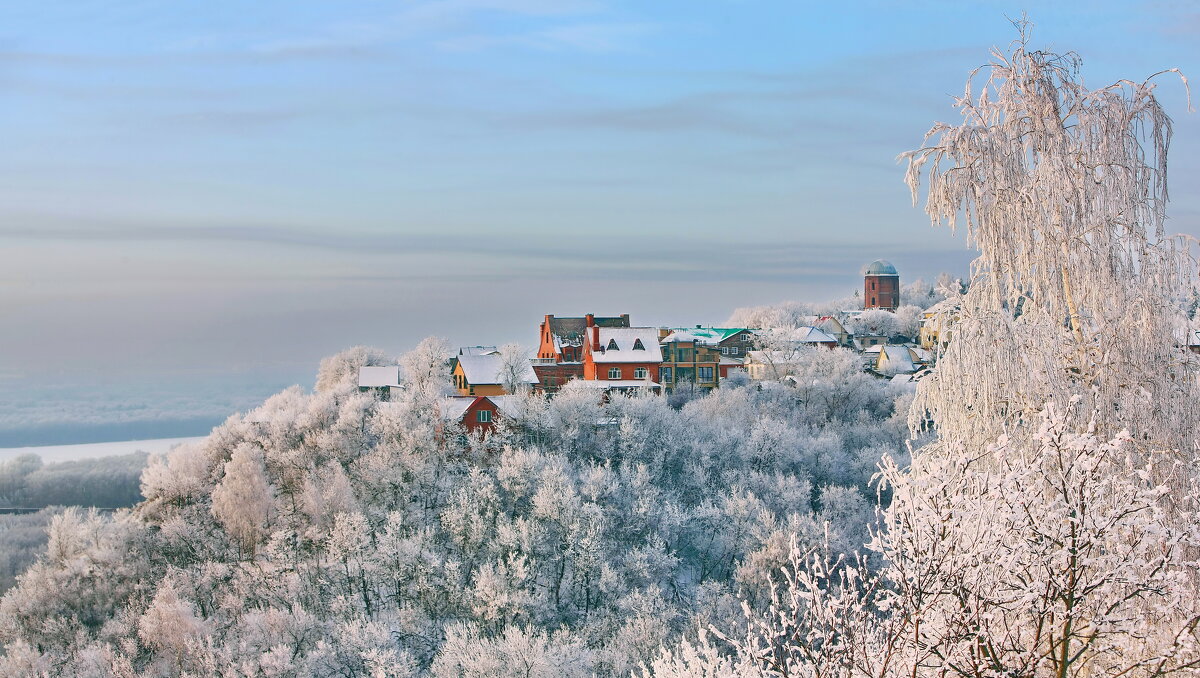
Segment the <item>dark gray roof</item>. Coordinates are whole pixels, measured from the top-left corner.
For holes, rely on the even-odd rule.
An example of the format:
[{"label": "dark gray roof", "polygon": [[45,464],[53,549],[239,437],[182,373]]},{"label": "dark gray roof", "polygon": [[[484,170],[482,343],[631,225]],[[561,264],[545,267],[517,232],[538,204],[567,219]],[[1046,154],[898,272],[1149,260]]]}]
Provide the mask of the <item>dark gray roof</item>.
[{"label": "dark gray roof", "polygon": [[[551,317],[550,324],[551,334],[558,337],[565,343],[572,344],[581,339],[585,333],[587,322],[586,317]],[[612,328],[623,327],[629,327],[629,315],[614,317],[601,317],[597,316],[593,318],[595,326]]]}]

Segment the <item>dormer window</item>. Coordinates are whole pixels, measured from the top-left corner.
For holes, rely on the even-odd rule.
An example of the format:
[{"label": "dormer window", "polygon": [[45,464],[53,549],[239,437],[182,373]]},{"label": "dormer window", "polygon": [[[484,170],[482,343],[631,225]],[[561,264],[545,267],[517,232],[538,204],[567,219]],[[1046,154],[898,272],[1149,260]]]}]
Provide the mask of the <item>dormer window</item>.
[{"label": "dormer window", "polygon": [[639,337],[634,341],[633,350],[645,350],[645,348]]},{"label": "dormer window", "polygon": [[615,339],[611,339],[607,346],[605,350],[619,350]]}]

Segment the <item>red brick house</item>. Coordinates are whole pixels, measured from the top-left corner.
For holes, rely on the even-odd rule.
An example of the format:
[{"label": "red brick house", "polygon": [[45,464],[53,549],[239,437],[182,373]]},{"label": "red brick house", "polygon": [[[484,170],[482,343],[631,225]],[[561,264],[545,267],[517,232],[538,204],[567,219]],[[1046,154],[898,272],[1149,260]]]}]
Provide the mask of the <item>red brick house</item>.
[{"label": "red brick house", "polygon": [[488,396],[455,396],[444,398],[441,403],[441,416],[443,421],[448,424],[455,423],[460,424],[469,433],[480,433],[487,434],[494,430],[499,408]]},{"label": "red brick house", "polygon": [[629,327],[629,314],[612,317],[598,317],[592,314],[581,317],[558,317],[546,314],[539,328],[539,347],[534,363],[534,371],[538,378],[541,390],[546,393],[554,393],[570,380],[584,378],[584,345],[587,339],[588,326],[609,327]]},{"label": "red brick house", "polygon": [[663,360],[657,328],[645,327],[603,327],[591,323],[587,328],[588,339],[583,344],[584,371],[583,378],[590,381],[605,382],[608,388],[622,389],[649,386],[658,387],[659,368]]},{"label": "red brick house", "polygon": [[486,436],[494,431],[498,421],[503,418],[510,422],[520,423],[520,397],[508,395],[493,396],[455,396],[444,398],[441,402],[440,410],[442,419],[446,424],[457,423],[469,434],[480,434]]},{"label": "red brick house", "polygon": [[552,359],[557,363],[582,363],[585,341],[589,327],[630,327],[630,315],[626,314],[614,317],[597,317],[590,313],[583,317],[556,317],[552,315],[545,315],[539,329],[539,345],[537,357],[541,359]]}]

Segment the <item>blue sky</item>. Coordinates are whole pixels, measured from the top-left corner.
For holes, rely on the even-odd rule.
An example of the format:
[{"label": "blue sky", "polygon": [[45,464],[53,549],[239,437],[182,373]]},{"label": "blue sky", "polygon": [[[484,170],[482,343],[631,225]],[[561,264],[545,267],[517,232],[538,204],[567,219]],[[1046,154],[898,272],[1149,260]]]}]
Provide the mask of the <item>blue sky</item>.
[{"label": "blue sky", "polygon": [[[39,403],[66,416],[85,405],[64,400],[64,385],[87,384],[82,402],[150,383],[169,391],[200,382],[263,390],[310,377],[320,357],[360,342],[399,352],[434,333],[460,344],[533,342],[541,314],[630,313],[643,324],[720,323],[735,306],[841,297],[855,288],[860,266],[880,256],[894,261],[905,279],[965,272],[969,253],[912,206],[895,155],[918,145],[933,120],[955,118],[949,95],[961,93],[966,74],[1016,35],[1007,18],[1029,12],[1036,47],[1079,52],[1091,87],[1172,67],[1200,74],[1200,11],[1190,2],[1033,3],[897,2],[608,2],[577,0],[460,0],[331,3],[329,2],[0,2],[0,124],[5,132],[0,174],[0,399]],[[1177,79],[1162,77],[1159,95],[1176,121],[1172,158],[1172,230],[1200,234],[1200,125]],[[214,412],[231,401],[212,398]]]}]

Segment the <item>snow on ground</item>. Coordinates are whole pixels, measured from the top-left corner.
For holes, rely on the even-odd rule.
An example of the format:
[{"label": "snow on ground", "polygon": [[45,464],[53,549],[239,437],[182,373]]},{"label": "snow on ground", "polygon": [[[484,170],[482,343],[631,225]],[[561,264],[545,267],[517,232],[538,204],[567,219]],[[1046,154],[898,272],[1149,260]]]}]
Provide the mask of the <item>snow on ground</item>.
[{"label": "snow on ground", "polygon": [[166,452],[180,444],[199,440],[203,437],[184,437],[180,438],[169,438],[69,445],[20,447],[0,448],[0,463],[24,454],[38,454],[45,463],[50,463],[128,454],[140,451],[154,454]]}]

